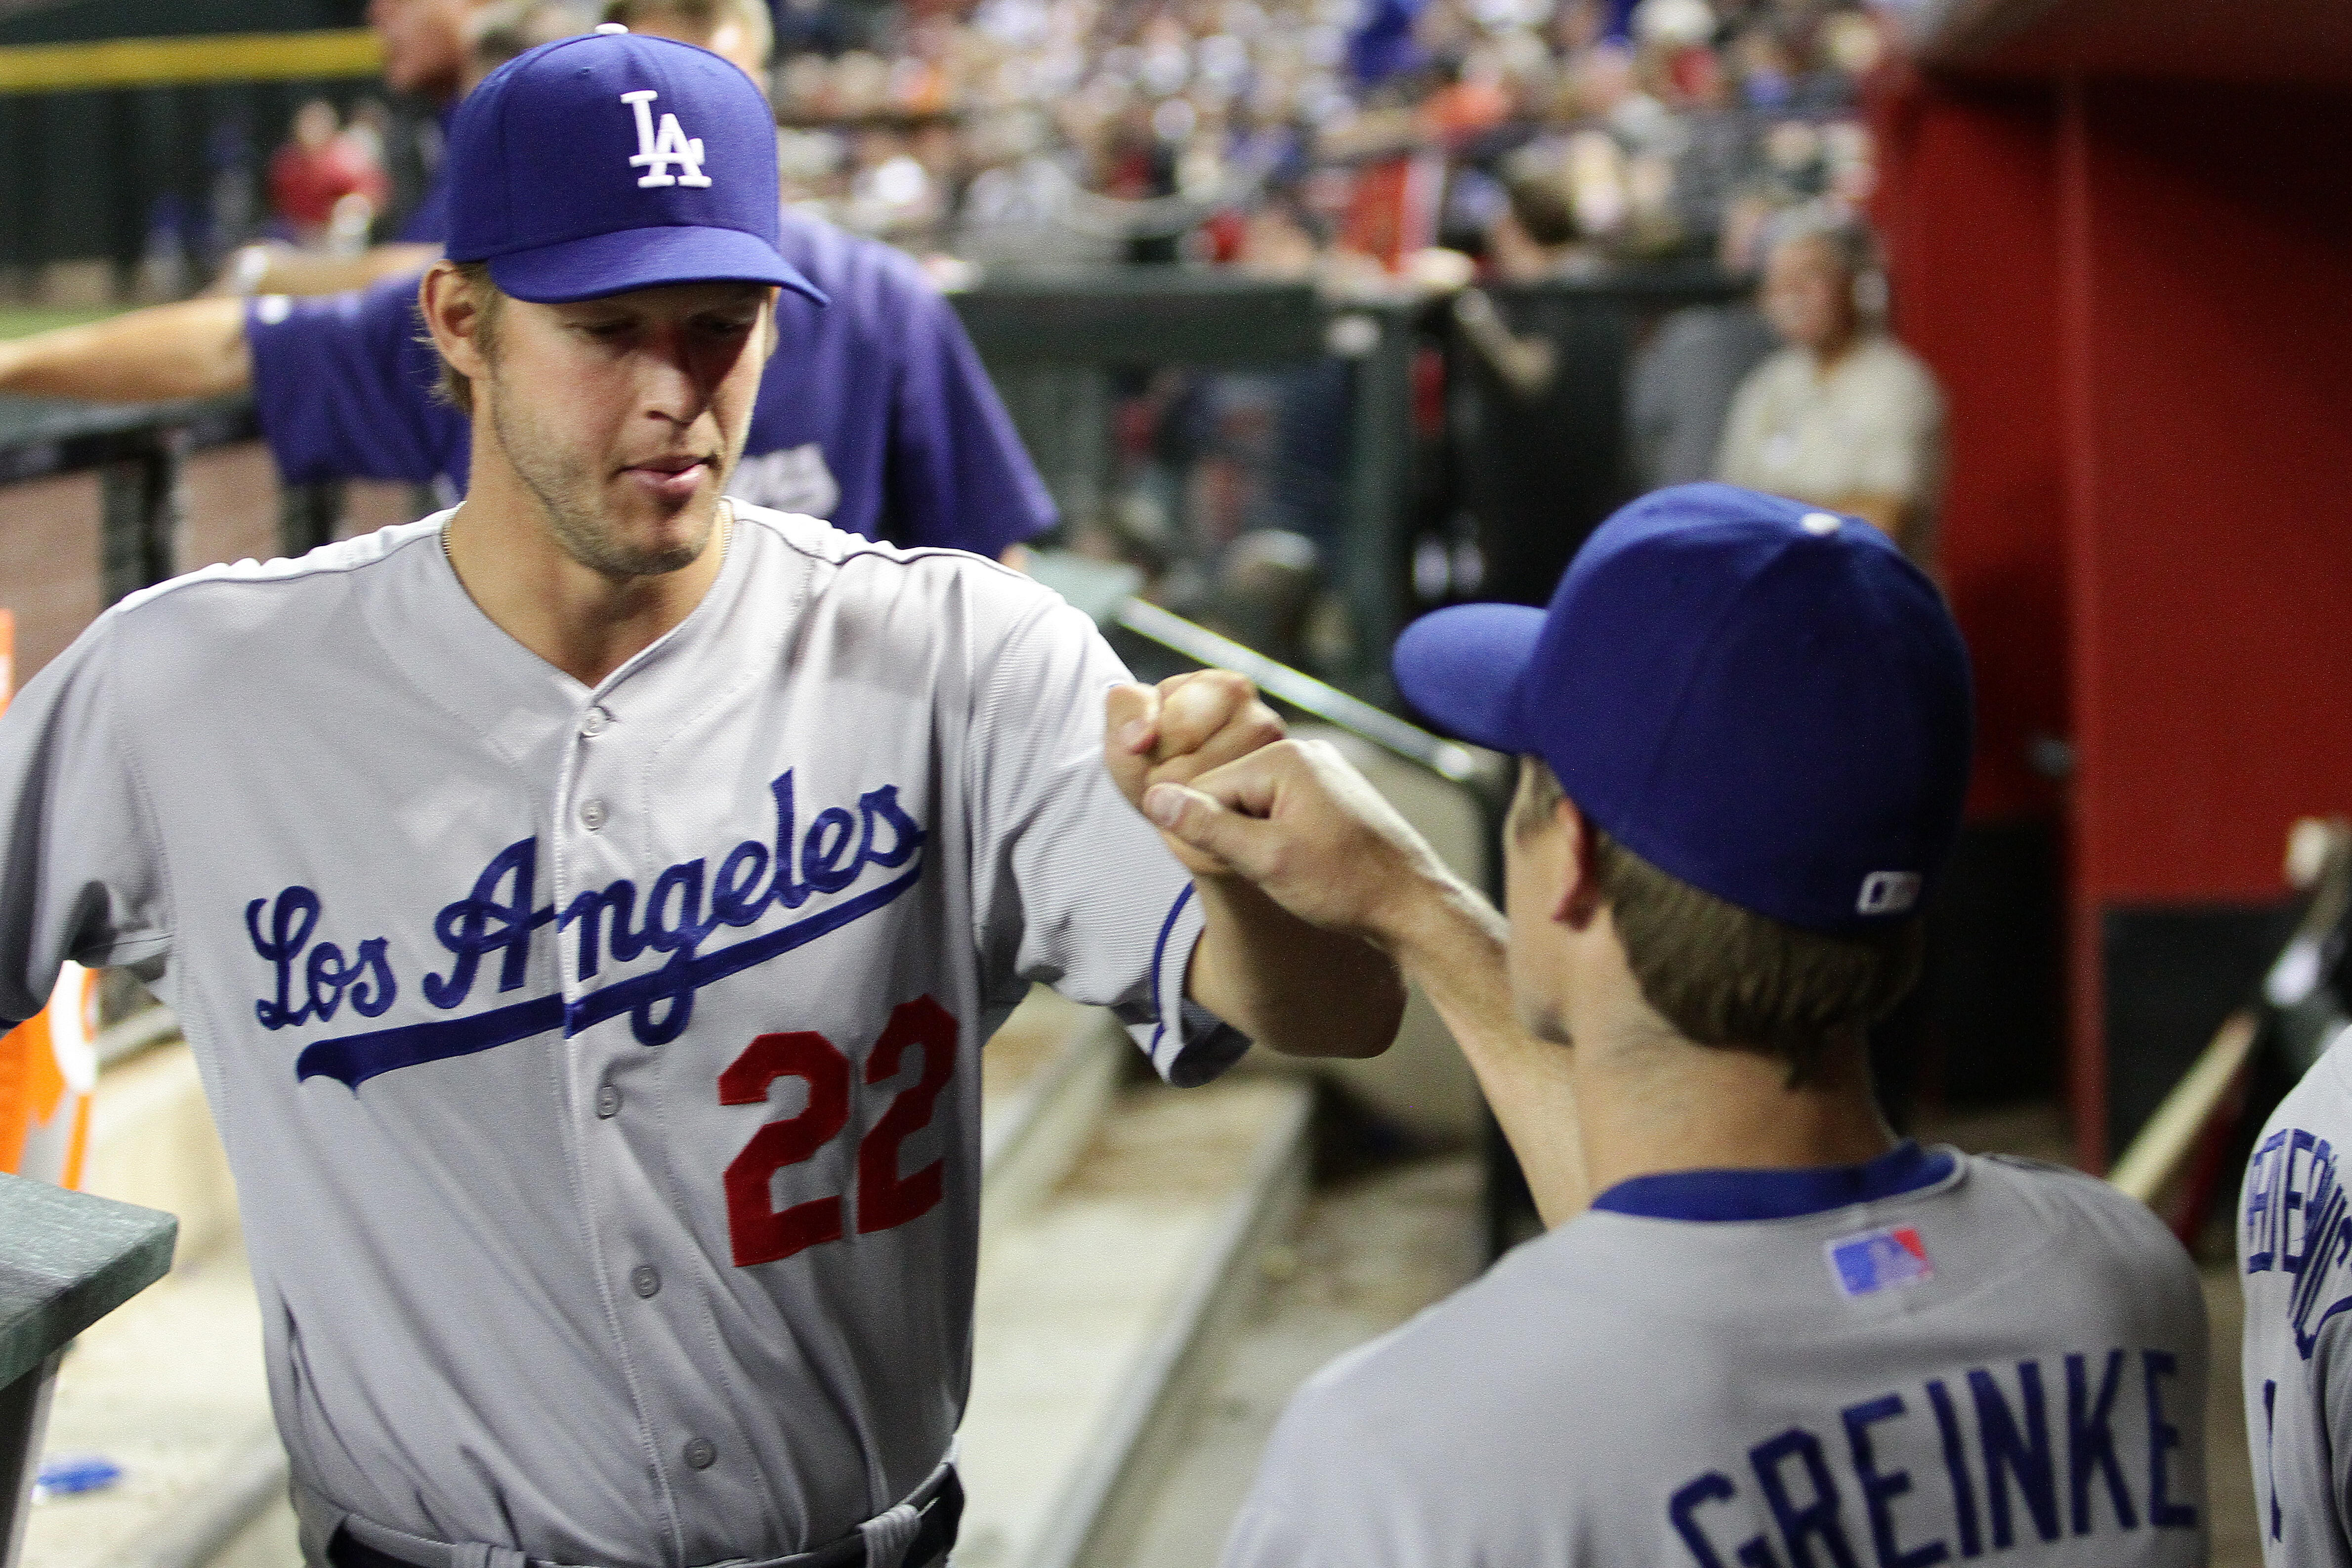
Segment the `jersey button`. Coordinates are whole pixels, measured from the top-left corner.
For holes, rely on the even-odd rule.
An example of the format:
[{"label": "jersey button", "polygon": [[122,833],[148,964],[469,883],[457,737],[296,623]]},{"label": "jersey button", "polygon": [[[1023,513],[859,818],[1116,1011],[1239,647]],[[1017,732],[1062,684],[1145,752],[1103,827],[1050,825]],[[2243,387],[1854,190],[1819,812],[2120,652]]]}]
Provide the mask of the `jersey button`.
[{"label": "jersey button", "polygon": [[622,1094],[615,1086],[606,1082],[598,1089],[595,1098],[595,1112],[600,1119],[609,1119],[616,1114],[622,1104]]},{"label": "jersey button", "polygon": [[698,1437],[689,1440],[684,1447],[683,1458],[688,1467],[696,1470],[707,1469],[715,1463],[717,1453],[715,1446],[706,1439]]},{"label": "jersey button", "polygon": [[649,1264],[641,1264],[632,1270],[631,1279],[632,1288],[640,1298],[649,1299],[657,1294],[661,1287],[660,1278],[657,1269]]},{"label": "jersey button", "polygon": [[601,706],[593,708],[584,715],[580,726],[580,733],[592,738],[602,733],[612,723],[612,715]]},{"label": "jersey button", "polygon": [[608,815],[605,804],[596,798],[583,802],[579,810],[579,820],[590,831],[599,830],[607,822]]}]

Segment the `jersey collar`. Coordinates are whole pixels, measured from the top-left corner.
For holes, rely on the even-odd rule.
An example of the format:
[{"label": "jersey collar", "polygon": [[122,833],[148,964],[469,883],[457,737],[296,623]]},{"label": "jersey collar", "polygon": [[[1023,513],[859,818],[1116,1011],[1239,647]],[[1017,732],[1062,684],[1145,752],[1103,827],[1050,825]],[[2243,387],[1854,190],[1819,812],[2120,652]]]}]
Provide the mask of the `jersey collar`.
[{"label": "jersey collar", "polygon": [[1907,1139],[1884,1155],[1859,1164],[1781,1170],[1690,1170],[1633,1177],[1614,1185],[1593,1200],[1594,1210],[1643,1217],[1700,1221],[1767,1220],[1797,1217],[1896,1196],[1937,1184],[1950,1176],[1958,1163],[1948,1149],[1926,1150]]}]

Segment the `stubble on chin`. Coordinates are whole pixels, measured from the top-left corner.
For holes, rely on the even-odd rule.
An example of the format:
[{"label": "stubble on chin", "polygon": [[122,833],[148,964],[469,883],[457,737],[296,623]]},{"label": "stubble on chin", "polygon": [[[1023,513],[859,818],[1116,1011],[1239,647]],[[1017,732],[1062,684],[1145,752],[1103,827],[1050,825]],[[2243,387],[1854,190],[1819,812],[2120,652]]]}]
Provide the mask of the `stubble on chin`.
[{"label": "stubble on chin", "polygon": [[663,548],[642,548],[630,543],[609,519],[598,477],[585,468],[565,462],[550,444],[540,440],[529,418],[508,395],[507,388],[493,375],[490,402],[491,422],[509,465],[533,496],[559,547],[579,564],[611,578],[659,576],[685,569],[701,557],[718,520],[718,497],[726,475],[711,487],[710,496],[689,510],[700,512],[685,541]]}]

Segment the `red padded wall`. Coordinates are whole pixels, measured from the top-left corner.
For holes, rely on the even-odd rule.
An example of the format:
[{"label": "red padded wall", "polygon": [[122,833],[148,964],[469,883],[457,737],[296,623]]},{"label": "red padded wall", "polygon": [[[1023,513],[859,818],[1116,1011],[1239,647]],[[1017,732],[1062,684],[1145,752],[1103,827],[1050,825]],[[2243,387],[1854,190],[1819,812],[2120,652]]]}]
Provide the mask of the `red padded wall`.
[{"label": "red padded wall", "polygon": [[[2072,1103],[2081,1157],[2095,1168],[2106,1154],[2100,922],[2116,907],[2205,906],[2276,899],[2285,826],[2299,814],[2352,811],[2352,93],[2320,88],[2116,81],[1970,87],[1913,79],[1897,84],[1879,110],[1887,178],[1879,210],[1895,270],[1898,331],[1934,365],[1950,397],[1954,473],[1946,510],[1945,568],[1980,679],[1979,763],[1971,808],[1979,817],[2063,812],[2070,843]],[[2076,773],[2062,795],[2026,766],[2025,747],[2042,732],[2072,738]]]}]

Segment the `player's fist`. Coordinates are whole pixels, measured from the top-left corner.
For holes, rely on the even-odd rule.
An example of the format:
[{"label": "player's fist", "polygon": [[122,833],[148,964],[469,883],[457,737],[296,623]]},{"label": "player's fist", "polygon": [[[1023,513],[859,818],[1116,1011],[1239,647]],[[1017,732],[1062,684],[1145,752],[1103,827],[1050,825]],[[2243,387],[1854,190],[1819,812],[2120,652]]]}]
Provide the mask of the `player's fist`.
[{"label": "player's fist", "polygon": [[1253,883],[1286,911],[1307,923],[1392,947],[1424,897],[1455,892],[1460,886],[1429,846],[1328,742],[1286,741],[1185,783],[1156,783],[1145,795],[1144,810],[1167,837]]},{"label": "player's fist", "polygon": [[[1106,765],[1123,795],[1140,811],[1146,791],[1158,784],[1185,784],[1284,738],[1284,726],[1246,678],[1229,671],[1210,669],[1176,676],[1151,687],[1129,684],[1114,687],[1107,696]],[[1163,834],[1171,847],[1194,874],[1226,875],[1231,869],[1182,840]]]}]

